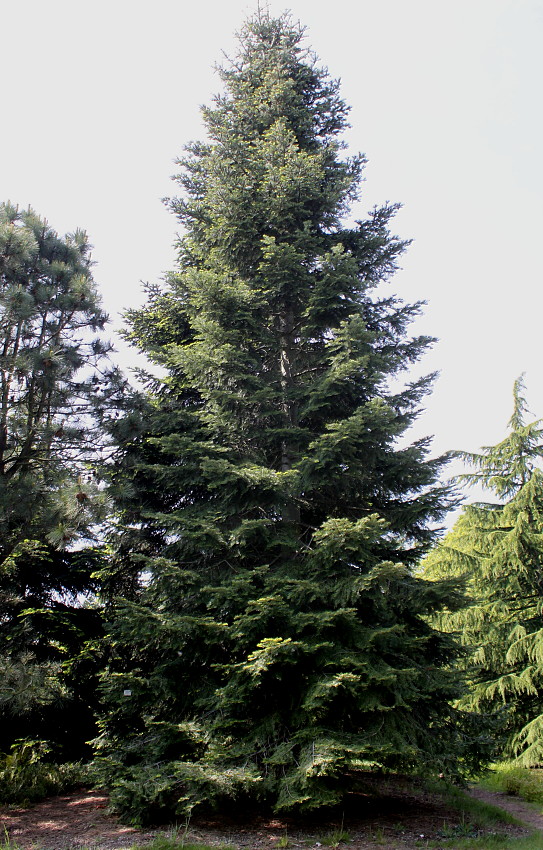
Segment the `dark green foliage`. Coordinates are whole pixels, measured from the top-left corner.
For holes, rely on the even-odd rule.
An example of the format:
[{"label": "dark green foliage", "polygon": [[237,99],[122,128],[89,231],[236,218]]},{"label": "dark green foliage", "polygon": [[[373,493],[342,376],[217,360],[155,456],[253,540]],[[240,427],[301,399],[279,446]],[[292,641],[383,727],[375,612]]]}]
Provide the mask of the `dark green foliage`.
[{"label": "dark green foliage", "polygon": [[32,210],[20,211],[9,203],[0,205],[0,619],[0,664],[6,675],[0,694],[0,749],[6,750],[14,739],[28,734],[67,743],[65,754],[79,756],[83,742],[92,730],[87,696],[70,696],[75,683],[75,658],[86,639],[99,635],[99,612],[83,604],[97,586],[92,576],[103,560],[96,546],[92,527],[104,518],[104,497],[93,478],[93,466],[103,447],[103,437],[93,414],[109,347],[100,337],[105,321],[91,271],[90,245],[82,230],[62,238]]},{"label": "dark green foliage", "polygon": [[543,431],[540,421],[525,424],[526,406],[522,395],[523,388],[521,379],[515,384],[515,403],[508,436],[498,445],[484,448],[481,454],[465,454],[465,458],[477,470],[463,478],[481,484],[498,499],[494,502],[468,505],[452,530],[426,560],[426,574],[431,577],[466,576],[472,606],[455,613],[442,615],[441,625],[451,630],[460,631],[464,642],[472,651],[467,664],[473,684],[464,705],[483,713],[493,712],[498,718],[505,756],[517,755],[525,765],[539,765],[543,758],[542,738],[543,720],[543,615],[541,607],[543,550],[543,477],[540,467],[543,450]]},{"label": "dark green foliage", "polygon": [[10,752],[4,755],[0,754],[0,800],[4,803],[28,805],[47,797],[67,792],[81,785],[87,778],[85,770],[81,764],[56,764],[48,759],[49,753],[47,745],[42,741],[19,741],[12,745]]},{"label": "dark green foliage", "polygon": [[146,307],[129,313],[131,340],[167,372],[140,401],[140,410],[113,424],[120,451],[111,478],[123,524],[118,540],[115,581],[130,588],[130,596],[109,612],[110,665],[103,681],[106,710],[98,750],[98,768],[123,815],[137,821],[189,810],[196,804],[259,799],[284,810],[337,804],[349,788],[351,772],[361,768],[457,771],[464,754],[460,715],[449,707],[458,685],[446,666],[457,654],[454,640],[427,625],[431,613],[460,599],[453,582],[437,584],[414,577],[412,569],[434,538],[433,527],[450,505],[450,493],[434,483],[443,460],[428,460],[426,439],[400,449],[397,441],[417,416],[430,379],[423,379],[396,390],[394,380],[429,344],[428,338],[410,338],[405,330],[418,309],[374,290],[393,273],[405,244],[388,231],[395,206],[374,209],[368,219],[343,228],[340,222],[359,189],[363,157],[341,159],[339,135],[348,113],[333,82],[303,46],[302,31],[286,17],[276,20],[260,13],[241,31],[239,56],[221,72],[226,91],[204,115],[210,141],[189,146],[178,180],[184,195],[170,202],[185,230],[179,244],[179,268],[164,290],[150,288]]},{"label": "dark green foliage", "polygon": [[[31,210],[22,212],[9,204],[1,204],[0,213],[0,494],[9,493],[9,499],[0,501],[0,517],[3,547],[11,549],[22,537],[22,527],[31,538],[33,524],[40,521],[46,508],[54,514],[54,486],[59,473],[94,451],[92,423],[88,418],[90,393],[96,373],[88,369],[97,366],[108,348],[95,334],[103,328],[106,318],[100,307],[91,271],[90,249],[85,233],[79,231],[63,239]],[[72,533],[70,525],[50,528],[52,542],[69,542]],[[72,524],[76,521],[82,500],[77,500],[74,493]],[[84,366],[87,370],[82,378],[78,375]],[[15,490],[19,498],[11,498]],[[63,515],[69,514],[64,505]]]}]

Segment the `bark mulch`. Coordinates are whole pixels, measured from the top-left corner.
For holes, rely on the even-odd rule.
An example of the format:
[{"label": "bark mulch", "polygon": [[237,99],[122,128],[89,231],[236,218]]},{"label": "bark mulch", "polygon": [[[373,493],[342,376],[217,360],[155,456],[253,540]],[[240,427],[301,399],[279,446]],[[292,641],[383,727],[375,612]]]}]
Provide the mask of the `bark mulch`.
[{"label": "bark mulch", "polygon": [[[199,842],[219,847],[226,844],[239,850],[270,850],[288,840],[289,848],[327,848],[342,828],[349,838],[340,845],[345,850],[409,850],[426,847],[438,840],[466,834],[466,826],[460,814],[446,805],[440,797],[414,788],[409,783],[397,784],[378,796],[371,793],[353,796],[344,814],[343,825],[340,816],[307,818],[269,817],[248,814],[244,817],[196,817],[188,824],[142,830],[122,824],[115,816],[109,813],[107,796],[99,791],[83,789],[73,793],[49,799],[28,808],[0,808],[0,849],[4,832],[4,845],[12,850],[119,850],[150,842],[163,833],[177,836],[179,842]],[[531,829],[543,829],[543,817],[521,802],[505,795],[476,791],[476,796],[508,810]],[[528,831],[519,827],[500,827],[495,830],[518,836]]]}]

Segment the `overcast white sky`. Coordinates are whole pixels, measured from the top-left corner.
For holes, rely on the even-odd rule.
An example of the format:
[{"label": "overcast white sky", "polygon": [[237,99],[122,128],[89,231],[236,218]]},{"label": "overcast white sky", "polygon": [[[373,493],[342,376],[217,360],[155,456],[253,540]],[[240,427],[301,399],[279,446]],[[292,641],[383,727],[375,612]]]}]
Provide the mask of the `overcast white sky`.
[{"label": "overcast white sky", "polygon": [[[369,159],[358,215],[385,199],[405,204],[396,221],[396,233],[415,240],[389,289],[409,301],[423,299],[429,303],[416,329],[440,339],[422,368],[442,372],[416,433],[435,433],[435,452],[456,448],[474,450],[502,439],[510,413],[513,380],[524,370],[533,416],[543,416],[541,332],[543,299],[541,249],[543,229],[543,0],[341,0],[320,4],[314,0],[270,1],[273,13],[289,9],[307,28],[308,41],[334,76],[342,79],[342,94],[351,107],[350,149],[364,151]],[[94,244],[95,276],[115,326],[120,326],[119,312],[142,301],[140,280],[155,281],[175,263],[172,245],[177,225],[159,199],[175,192],[173,161],[187,141],[203,137],[199,108],[221,87],[212,65],[234,49],[234,33],[256,5],[230,0],[199,3],[182,0],[92,0],[29,0],[19,3],[1,0],[3,84],[1,98],[0,199],[34,207],[61,233],[83,226]]]}]

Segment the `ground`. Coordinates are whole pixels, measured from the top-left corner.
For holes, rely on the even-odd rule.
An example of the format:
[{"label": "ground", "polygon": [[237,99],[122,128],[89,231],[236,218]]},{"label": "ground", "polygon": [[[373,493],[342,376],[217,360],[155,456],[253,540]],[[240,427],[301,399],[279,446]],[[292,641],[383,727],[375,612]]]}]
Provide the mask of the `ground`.
[{"label": "ground", "polygon": [[[385,796],[360,795],[345,813],[343,827],[340,818],[315,818],[302,821],[289,818],[252,818],[247,820],[222,817],[192,820],[189,824],[177,824],[178,839],[215,845],[228,844],[242,850],[270,850],[287,844],[291,848],[329,847],[342,829],[349,837],[341,846],[346,850],[409,850],[426,847],[442,838],[466,835],[470,828],[460,814],[446,805],[441,798],[406,785],[390,788]],[[0,811],[0,832],[4,831],[7,848],[25,850],[119,850],[151,841],[160,830],[141,830],[121,824],[108,810],[107,796],[97,791],[81,790],[74,793],[49,799],[30,808],[5,808]],[[499,794],[477,790],[473,794],[509,810],[528,827],[498,827],[512,835],[521,835],[529,828],[543,830],[543,817],[521,801]]]}]

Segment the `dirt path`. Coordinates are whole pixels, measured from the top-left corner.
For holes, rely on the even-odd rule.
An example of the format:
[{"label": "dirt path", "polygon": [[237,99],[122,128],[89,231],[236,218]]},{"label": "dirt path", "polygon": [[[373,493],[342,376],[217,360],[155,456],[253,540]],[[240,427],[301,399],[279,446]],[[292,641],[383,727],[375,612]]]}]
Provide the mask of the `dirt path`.
[{"label": "dirt path", "polygon": [[533,829],[543,832],[543,815],[539,813],[536,809],[529,804],[516,797],[509,795],[504,792],[493,792],[478,787],[469,789],[471,796],[480,801],[494,805],[504,810],[516,818],[517,820]]}]

